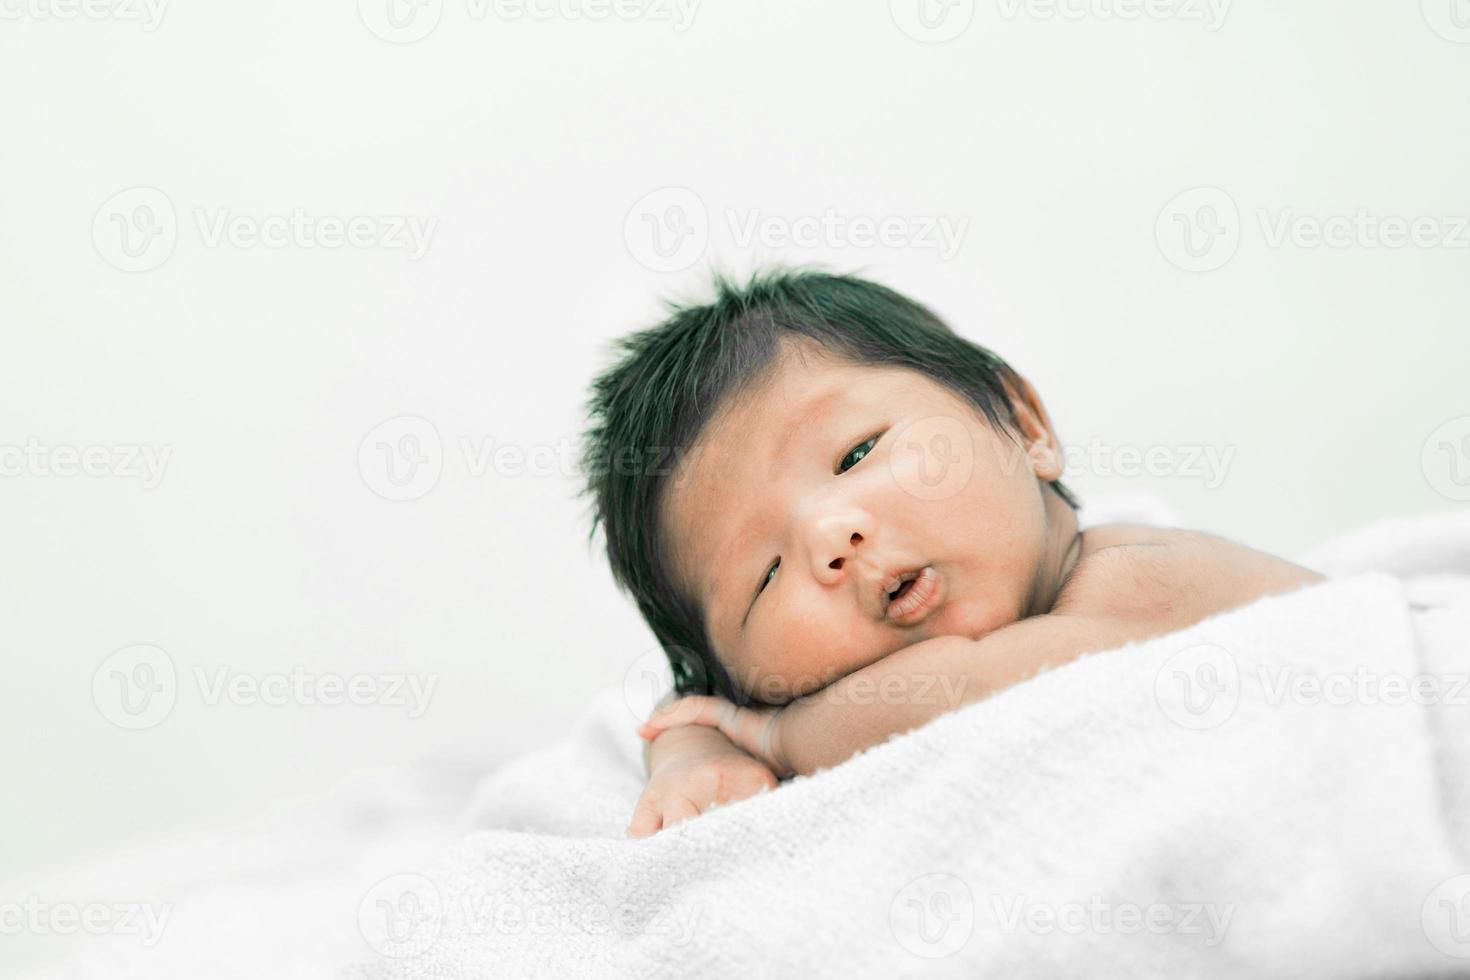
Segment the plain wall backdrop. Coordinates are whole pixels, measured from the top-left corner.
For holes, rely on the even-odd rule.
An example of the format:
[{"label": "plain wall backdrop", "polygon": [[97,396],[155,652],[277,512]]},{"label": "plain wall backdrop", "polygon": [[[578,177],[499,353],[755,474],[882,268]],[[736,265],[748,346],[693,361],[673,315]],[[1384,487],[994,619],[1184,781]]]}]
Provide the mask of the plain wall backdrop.
[{"label": "plain wall backdrop", "polygon": [[[616,5],[456,0],[225,4],[0,0],[0,588],[4,809],[0,873],[79,858],[126,841],[234,821],[360,768],[450,756],[483,766],[556,737],[597,689],[620,684],[653,642],[588,538],[574,459],[588,385],[612,338],[658,319],[661,296],[700,296],[711,263],[741,272],[775,259],[861,272],[916,296],[1034,381],[1074,456],[1078,491],[1161,493],[1188,522],[1287,555],[1370,519],[1464,505],[1470,481],[1470,214],[1469,12],[1444,2],[1150,0],[872,0],[818,3],[622,0]],[[428,705],[319,704],[282,686],[298,676],[433,679]]]}]

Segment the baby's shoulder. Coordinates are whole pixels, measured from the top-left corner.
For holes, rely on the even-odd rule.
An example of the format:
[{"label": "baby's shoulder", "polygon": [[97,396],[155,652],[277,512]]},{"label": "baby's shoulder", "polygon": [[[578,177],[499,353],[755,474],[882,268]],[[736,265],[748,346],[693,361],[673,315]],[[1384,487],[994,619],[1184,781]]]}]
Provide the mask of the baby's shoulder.
[{"label": "baby's shoulder", "polygon": [[1287,591],[1322,579],[1318,574],[1280,558],[1202,531],[1117,524],[1088,528],[1083,535],[1083,553],[1058,598],[1054,611],[1147,620],[1163,625],[1192,623],[1210,615],[1241,605],[1267,594]]}]

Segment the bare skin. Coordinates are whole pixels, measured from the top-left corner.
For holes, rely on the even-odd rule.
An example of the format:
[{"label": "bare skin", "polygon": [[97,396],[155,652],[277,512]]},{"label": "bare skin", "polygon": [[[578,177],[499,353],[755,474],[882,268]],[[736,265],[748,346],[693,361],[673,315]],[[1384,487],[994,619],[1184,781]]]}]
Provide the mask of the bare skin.
[{"label": "bare skin", "polygon": [[[852,364],[809,345],[790,345],[764,384],[722,411],[677,469],[666,499],[666,526],[676,578],[705,609],[715,653],[754,705],[742,709],[720,698],[690,697],[659,707],[642,728],[650,777],[629,831],[639,837],[774,785],[777,778],[838,764],[864,748],[1082,655],[1180,629],[1213,614],[1317,581],[1316,573],[1223,539],[1195,532],[1119,524],[1079,531],[1074,511],[1049,484],[1062,474],[1060,446],[1038,396],[1023,380],[1008,386],[1015,426],[1001,430],[949,390],[909,368]],[[889,616],[887,585],[897,570],[932,568],[937,599],[908,621]]]},{"label": "bare skin", "polygon": [[1266,595],[1290,591],[1322,579],[1317,573],[1225,540],[1194,532],[1111,524],[1086,531],[1081,555],[1051,612],[1019,621],[978,639],[943,636],[918,643],[844,677],[820,691],[779,707],[740,707],[716,697],[686,697],[656,711],[640,732],[647,739],[694,724],[715,730],[782,778],[836,765],[865,748],[1086,654],[1169,633]]}]

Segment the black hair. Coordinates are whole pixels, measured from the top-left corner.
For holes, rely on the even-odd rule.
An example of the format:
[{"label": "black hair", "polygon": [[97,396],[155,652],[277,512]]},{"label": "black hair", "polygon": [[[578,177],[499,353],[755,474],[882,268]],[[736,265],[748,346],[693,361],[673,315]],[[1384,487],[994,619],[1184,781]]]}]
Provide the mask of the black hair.
[{"label": "black hair", "polygon": [[[1007,387],[1020,379],[996,354],[958,335],[929,309],[889,288],[861,278],[808,269],[776,268],[755,273],[743,285],[720,273],[713,275],[714,300],[702,304],[668,303],[668,316],[656,325],[616,340],[613,365],[593,381],[587,407],[590,424],[582,440],[582,467],[587,481],[578,496],[591,495],[593,508],[589,544],[600,523],[614,580],[634,601],[670,661],[678,694],[713,693],[742,704],[750,701],[712,650],[703,608],[674,580],[661,513],[674,459],[682,458],[722,406],[751,390],[767,376],[785,341],[806,339],[857,363],[909,367],[926,375],[975,406],[995,428],[1013,435],[1017,425]],[[1059,480],[1049,485],[1073,508],[1078,501]]]}]

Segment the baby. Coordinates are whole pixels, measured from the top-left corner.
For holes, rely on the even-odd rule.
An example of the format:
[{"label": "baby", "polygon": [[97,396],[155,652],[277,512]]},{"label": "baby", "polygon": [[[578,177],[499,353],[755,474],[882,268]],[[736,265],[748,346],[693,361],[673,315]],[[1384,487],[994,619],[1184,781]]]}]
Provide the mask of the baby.
[{"label": "baby", "polygon": [[641,728],[649,777],[628,832],[643,837],[708,809],[776,786],[779,779],[835,765],[868,746],[1080,656],[1184,628],[1210,615],[1316,581],[1315,572],[1205,533],[1118,524],[1079,529],[1075,498],[1063,484],[1061,447],[1041,399],[1029,383],[991,352],[957,335],[925,307],[879,284],[848,276],[778,269],[741,285],[717,276],[712,303],[673,307],[664,323],[621,339],[620,359],[593,386],[582,459],[615,579],[633,597],[670,661],[679,700],[665,701]]}]

